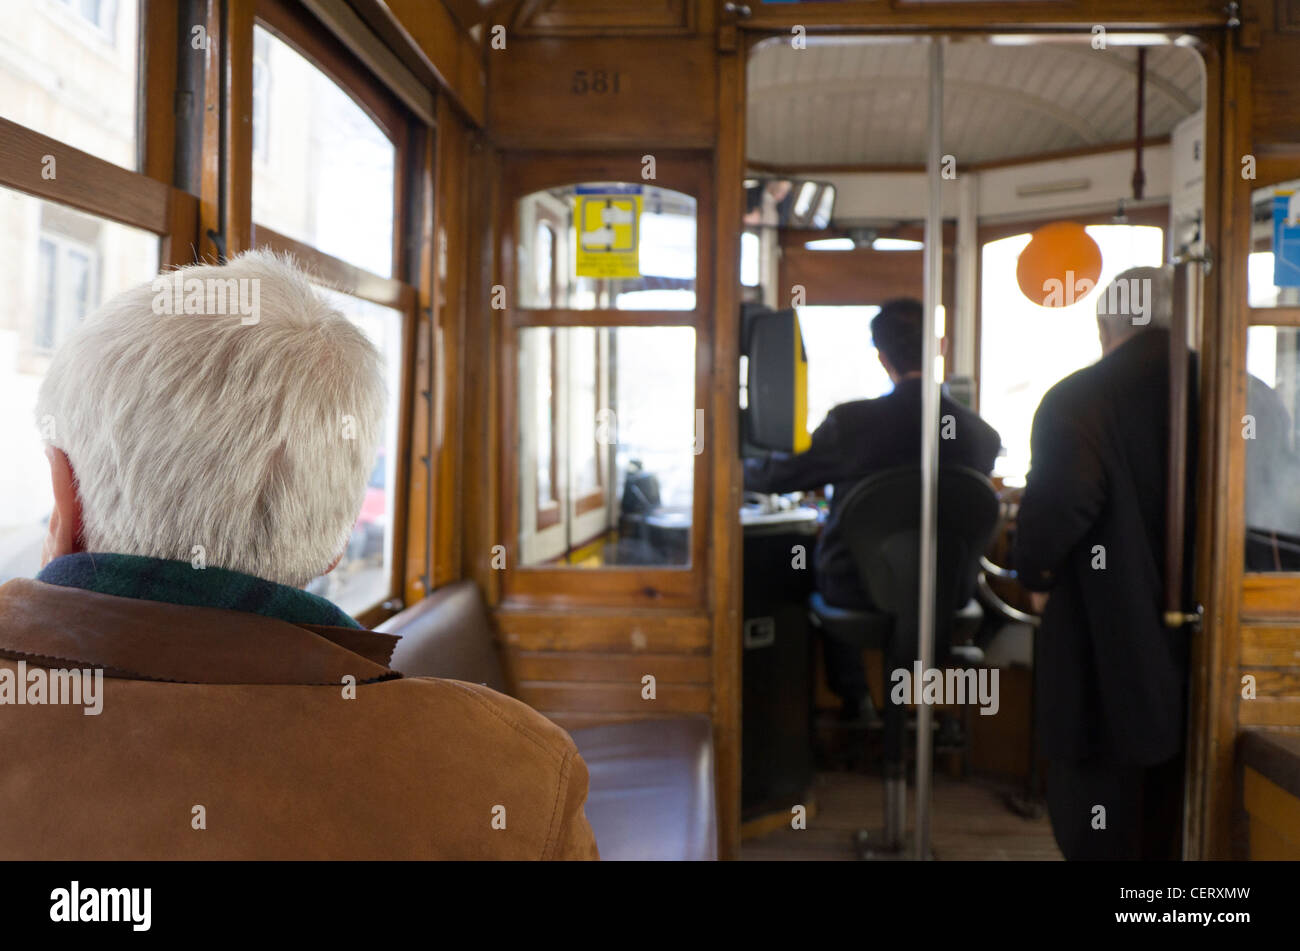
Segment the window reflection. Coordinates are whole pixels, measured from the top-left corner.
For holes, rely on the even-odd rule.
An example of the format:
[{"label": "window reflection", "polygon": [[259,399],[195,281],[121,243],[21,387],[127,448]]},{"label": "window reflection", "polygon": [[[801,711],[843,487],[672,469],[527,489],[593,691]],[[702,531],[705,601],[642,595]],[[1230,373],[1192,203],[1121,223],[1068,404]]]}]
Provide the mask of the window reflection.
[{"label": "window reflection", "polygon": [[1246,522],[1246,570],[1255,572],[1300,571],[1300,431],[1296,428],[1300,415],[1300,328],[1257,326],[1248,330],[1247,365],[1247,414],[1241,425],[1246,444],[1245,518]]},{"label": "window reflection", "polygon": [[[696,451],[695,330],[683,327],[535,328],[520,330],[519,359],[519,486],[521,564],[559,566],[686,565],[689,561]],[[554,516],[549,518],[542,506],[549,478],[554,478]]]}]

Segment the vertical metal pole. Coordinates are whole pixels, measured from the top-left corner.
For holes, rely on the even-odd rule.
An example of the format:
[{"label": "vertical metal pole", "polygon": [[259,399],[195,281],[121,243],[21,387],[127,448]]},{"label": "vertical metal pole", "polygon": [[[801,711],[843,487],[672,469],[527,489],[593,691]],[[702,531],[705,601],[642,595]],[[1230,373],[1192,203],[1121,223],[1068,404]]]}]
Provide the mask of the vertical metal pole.
[{"label": "vertical metal pole", "polygon": [[[922,386],[922,478],[918,644],[922,673],[934,666],[935,602],[937,559],[937,526],[939,407],[939,382],[936,377],[937,348],[936,315],[942,300],[942,271],[943,255],[941,158],[943,73],[941,37],[931,37],[929,68],[929,122],[927,168],[928,204],[924,236],[924,298]],[[916,811],[914,851],[917,860],[930,858],[932,755],[932,708],[923,702],[917,709],[916,759]]]}]

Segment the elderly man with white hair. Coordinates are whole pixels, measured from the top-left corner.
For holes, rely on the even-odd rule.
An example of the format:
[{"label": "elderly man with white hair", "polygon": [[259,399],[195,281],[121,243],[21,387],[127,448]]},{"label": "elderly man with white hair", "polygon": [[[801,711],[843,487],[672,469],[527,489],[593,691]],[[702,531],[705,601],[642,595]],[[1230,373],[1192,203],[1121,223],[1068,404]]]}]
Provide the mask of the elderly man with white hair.
[{"label": "elderly man with white hair", "polygon": [[[396,638],[364,630],[342,610],[302,587],[338,564],[361,505],[381,434],[385,397],[380,356],[361,332],[323,300],[289,261],[249,252],[226,264],[172,270],[105,303],[54,356],[36,409],[49,456],[54,502],[40,575],[0,586],[0,703],[14,704],[0,711],[0,857],[7,859],[596,858],[595,838],[584,816],[587,769],[567,733],[522,704],[477,684],[402,676],[387,666]],[[78,671],[103,673],[95,708],[33,696],[27,682],[74,683]]]},{"label": "elderly man with white hair", "polygon": [[[1097,316],[1103,358],[1055,384],[1042,399],[1032,426],[1031,467],[1017,517],[1014,559],[1022,585],[1035,592],[1049,592],[1039,634],[1036,682],[1039,735],[1048,764],[1047,800],[1055,837],[1067,859],[1170,859],[1178,857],[1188,661],[1186,632],[1166,629],[1162,617],[1169,412],[1169,330],[1173,282],[1167,269],[1145,267],[1125,271],[1098,295]],[[1195,425],[1191,426],[1189,458],[1195,459]]]}]

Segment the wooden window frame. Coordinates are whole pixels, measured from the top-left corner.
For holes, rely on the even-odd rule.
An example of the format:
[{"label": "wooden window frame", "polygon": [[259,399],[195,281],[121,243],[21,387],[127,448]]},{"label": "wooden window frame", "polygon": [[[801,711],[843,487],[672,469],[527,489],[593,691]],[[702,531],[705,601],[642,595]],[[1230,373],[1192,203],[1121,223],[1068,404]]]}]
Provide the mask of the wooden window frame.
[{"label": "wooden window frame", "polygon": [[712,386],[714,252],[711,238],[715,203],[711,152],[676,151],[657,153],[658,177],[647,184],[688,194],[696,200],[696,305],[692,311],[632,311],[523,308],[515,305],[520,278],[516,248],[517,201],[537,191],[585,182],[641,182],[641,152],[551,153],[516,152],[503,155],[501,204],[498,209],[499,267],[510,305],[500,313],[502,331],[497,360],[500,397],[499,444],[502,448],[498,501],[507,567],[501,574],[502,606],[512,608],[601,607],[703,609],[707,604],[708,555],[712,523],[709,508],[712,475],[709,452],[695,456],[689,565],[676,566],[607,566],[596,569],[520,565],[519,457],[518,453],[519,391],[513,368],[518,362],[518,333],[527,327],[687,326],[695,331],[695,406],[705,410],[706,425],[719,425],[711,413]]},{"label": "wooden window frame", "polygon": [[[421,227],[431,222],[437,144],[431,126],[416,117],[352,51],[307,10],[283,0],[232,0],[227,23],[232,92],[228,97],[237,112],[248,117],[247,129],[227,139],[228,162],[233,178],[227,193],[227,244],[240,247],[228,236],[246,232],[248,245],[293,255],[304,268],[334,290],[399,312],[401,337],[394,478],[389,490],[393,503],[393,532],[385,593],[378,602],[354,613],[362,625],[373,626],[432,589],[433,507],[413,505],[412,490],[417,481],[423,491],[431,492],[440,453],[434,446],[433,425],[415,426],[414,401],[417,371],[421,379],[420,392],[432,401],[433,361],[427,351],[435,345],[429,315],[435,271],[432,247],[421,241]],[[254,27],[262,26],[305,58],[340,88],[370,117],[395,147],[391,277],[381,276],[252,220],[253,145],[251,128]],[[427,532],[412,531],[408,515],[419,508],[427,523]],[[417,463],[425,469],[423,479],[414,480],[411,473]]]}]

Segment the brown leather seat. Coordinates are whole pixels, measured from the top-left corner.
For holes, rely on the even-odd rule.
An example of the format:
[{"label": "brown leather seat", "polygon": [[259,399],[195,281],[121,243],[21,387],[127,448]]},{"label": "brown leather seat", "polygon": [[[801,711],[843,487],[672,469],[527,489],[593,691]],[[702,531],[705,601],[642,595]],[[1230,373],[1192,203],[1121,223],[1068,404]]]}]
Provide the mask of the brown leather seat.
[{"label": "brown leather seat", "polygon": [[[602,860],[716,860],[716,811],[711,723],[707,717],[676,717],[633,721],[585,728],[570,732],[591,774],[585,813],[593,829]],[[409,676],[430,676],[479,683],[506,693],[506,681],[488,613],[476,583],[463,580],[440,588],[427,598],[381,624],[377,630],[401,636],[389,666]]]}]

